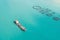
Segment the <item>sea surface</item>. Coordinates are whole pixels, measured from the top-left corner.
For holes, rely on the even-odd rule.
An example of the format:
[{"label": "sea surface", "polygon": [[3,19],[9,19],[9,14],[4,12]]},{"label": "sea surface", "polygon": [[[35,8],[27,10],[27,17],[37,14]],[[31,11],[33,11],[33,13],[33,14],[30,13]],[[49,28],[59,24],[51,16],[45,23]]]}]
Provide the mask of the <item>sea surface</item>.
[{"label": "sea surface", "polygon": [[[60,0],[0,0],[0,40],[60,40]],[[18,26],[14,24],[14,20],[18,20],[22,26],[24,26],[26,29],[25,33],[24,31],[23,31],[19,28],[18,27]],[[41,10],[45,10],[45,12],[42,11],[39,10],[41,9],[37,10],[32,7],[35,6],[39,6],[43,9]],[[52,15],[49,16],[49,13],[46,12],[46,8],[47,9],[52,11],[47,11],[50,12]],[[41,13],[43,12],[44,14]]]}]

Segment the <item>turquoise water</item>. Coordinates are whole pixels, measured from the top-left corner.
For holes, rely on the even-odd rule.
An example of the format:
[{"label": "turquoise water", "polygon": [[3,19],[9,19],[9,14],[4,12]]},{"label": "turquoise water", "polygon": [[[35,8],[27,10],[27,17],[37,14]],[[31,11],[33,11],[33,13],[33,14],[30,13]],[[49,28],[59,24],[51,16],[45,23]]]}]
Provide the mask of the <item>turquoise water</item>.
[{"label": "turquoise water", "polygon": [[[52,19],[54,17],[49,17],[44,14],[42,14],[39,12],[37,12],[39,11],[32,8],[34,6],[40,6],[45,9],[47,8],[52,10],[52,11],[56,13],[52,16],[56,17],[54,16],[60,17],[60,13],[59,15],[60,11],[60,4],[59,6],[60,1],[59,3],[53,0],[0,0],[0,40],[60,40],[60,20],[56,21]],[[17,27],[13,22],[15,20],[17,20],[15,19],[19,20],[22,25],[27,29],[26,32],[24,32]]]}]

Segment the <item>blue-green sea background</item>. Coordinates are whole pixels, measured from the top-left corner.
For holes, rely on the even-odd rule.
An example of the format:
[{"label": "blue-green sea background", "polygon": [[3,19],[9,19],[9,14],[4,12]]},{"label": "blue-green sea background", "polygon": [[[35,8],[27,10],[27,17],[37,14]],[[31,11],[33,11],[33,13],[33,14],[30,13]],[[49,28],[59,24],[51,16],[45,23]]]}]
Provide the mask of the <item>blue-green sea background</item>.
[{"label": "blue-green sea background", "polygon": [[[0,40],[60,40],[60,20],[58,21],[53,20],[52,17],[49,17],[45,15],[40,13],[36,10],[35,10],[31,7],[34,5],[38,5],[44,8],[48,8],[57,13],[53,16],[58,16],[58,14],[60,18],[59,12],[60,14],[60,5],[58,4],[56,4],[52,1],[54,0],[0,0]],[[16,21],[16,19],[20,21],[21,24],[25,27],[26,27],[27,31],[26,29],[26,32],[21,31],[13,22],[15,19]]]}]

